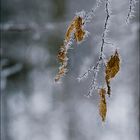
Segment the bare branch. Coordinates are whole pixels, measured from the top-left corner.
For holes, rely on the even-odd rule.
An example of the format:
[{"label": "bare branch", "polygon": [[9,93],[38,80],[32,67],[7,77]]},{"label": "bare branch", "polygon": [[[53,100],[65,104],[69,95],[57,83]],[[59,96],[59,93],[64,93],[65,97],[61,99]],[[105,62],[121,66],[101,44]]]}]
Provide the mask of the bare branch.
[{"label": "bare branch", "polygon": [[108,25],[109,20],[110,16],[109,5],[109,0],[106,0],[105,6],[106,16],[105,22],[104,25],[104,30],[102,36],[102,40],[101,45],[99,58],[97,63],[93,72],[95,72],[93,74],[93,78],[90,84],[89,89],[88,96],[92,96],[93,89],[94,90],[98,89],[97,88],[96,81],[96,79],[98,75],[98,73],[101,63],[104,63],[103,57],[104,47],[106,43],[105,39]]},{"label": "bare branch", "polygon": [[102,2],[101,0],[96,0],[96,4],[95,7],[92,8],[90,12],[86,14],[85,21],[85,23],[91,22],[91,21],[95,15],[96,10],[101,6]]},{"label": "bare branch", "polygon": [[95,66],[90,67],[83,75],[78,77],[79,82],[80,81],[84,78],[86,78],[89,74],[90,73],[93,71],[93,77],[89,87],[89,91],[87,95],[88,97],[91,96],[92,96],[93,89],[94,90],[98,89],[98,87],[96,84],[96,80],[98,75],[98,72],[100,68],[100,66],[102,63],[105,64],[104,55],[104,48],[105,44],[111,44],[112,46],[112,43],[108,43],[105,39],[106,39],[106,35],[108,28],[109,20],[110,16],[109,5],[109,0],[106,0],[105,7],[106,16],[104,24],[104,30],[102,34],[101,45],[100,50],[100,54],[97,62]]},{"label": "bare branch", "polygon": [[129,23],[130,19],[135,15],[133,15],[134,9],[136,2],[135,0],[129,0],[129,8],[128,13],[126,19],[126,23]]},{"label": "bare branch", "polygon": [[99,60],[94,68],[94,71],[92,80],[89,87],[89,91],[87,95],[87,97],[93,96],[92,95],[92,91],[97,89],[98,88],[97,85],[97,79],[98,73],[100,66],[99,68],[100,64],[100,62]]}]

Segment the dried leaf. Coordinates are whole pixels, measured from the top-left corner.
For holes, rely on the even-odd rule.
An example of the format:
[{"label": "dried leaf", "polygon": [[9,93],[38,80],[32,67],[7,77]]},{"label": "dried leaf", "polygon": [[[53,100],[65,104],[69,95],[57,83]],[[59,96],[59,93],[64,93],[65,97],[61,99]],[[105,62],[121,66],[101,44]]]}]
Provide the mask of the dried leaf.
[{"label": "dried leaf", "polygon": [[69,42],[72,36],[73,33],[74,37],[74,40],[75,38],[76,42],[79,42],[83,40],[84,39],[85,31],[84,32],[82,25],[83,27],[83,20],[80,16],[76,16],[71,23],[68,28],[66,33],[64,42],[63,46],[61,46],[60,50],[57,56],[58,60],[61,62],[60,65],[58,73],[55,78],[55,81],[59,81],[59,79],[65,75],[67,71],[67,63],[68,59],[67,55],[68,47],[67,47],[70,42]]},{"label": "dried leaf", "polygon": [[111,88],[110,87],[110,82],[111,78],[114,78],[119,71],[120,69],[120,60],[119,55],[117,51],[118,50],[116,50],[114,55],[112,55],[106,65],[106,70],[105,71],[106,77],[105,75],[106,83],[108,88],[108,92],[106,92],[110,95]]},{"label": "dried leaf", "polygon": [[64,46],[61,46],[60,50],[57,57],[59,61],[63,63],[66,59],[67,58],[66,54],[66,50]]},{"label": "dried leaf", "polygon": [[65,40],[68,42],[70,40],[72,32],[73,34],[74,32],[74,35],[76,42],[79,42],[83,40],[84,38],[85,32],[82,27],[83,25],[83,19],[80,17],[78,16],[77,15],[71,23],[67,30],[65,37]]},{"label": "dried leaf", "polygon": [[85,32],[82,28],[83,23],[82,22],[82,18],[81,17],[77,17],[77,19],[75,21],[75,30],[76,30],[74,35],[77,43],[78,42],[79,42],[83,40],[85,33]]},{"label": "dried leaf", "polygon": [[78,15],[75,19],[75,25],[74,23],[75,26],[76,31],[77,30],[81,29],[82,25],[82,18],[79,16]]},{"label": "dried leaf", "polygon": [[80,29],[76,31],[74,35],[77,43],[78,42],[79,42],[83,40],[84,39],[85,31],[81,29]]},{"label": "dried leaf", "polygon": [[59,70],[55,78],[55,82],[59,81],[59,79],[65,75],[67,71],[67,61],[68,59],[66,54],[67,54],[66,48],[63,46],[61,46],[60,50],[57,57],[60,62],[61,62],[61,67],[60,65]]},{"label": "dried leaf", "polygon": [[65,36],[65,40],[68,42],[70,39],[71,35],[74,30],[75,26],[74,23],[75,25],[75,18],[71,23],[68,28]]},{"label": "dried leaf", "polygon": [[106,95],[106,90],[102,88],[103,89],[100,89],[99,93],[100,97],[99,108],[99,113],[102,119],[102,121],[105,121],[107,109],[106,100],[105,93]]},{"label": "dried leaf", "polygon": [[61,77],[63,77],[67,71],[67,70],[66,66],[61,66],[63,67],[60,67],[59,71],[55,78],[55,82],[59,81]]}]

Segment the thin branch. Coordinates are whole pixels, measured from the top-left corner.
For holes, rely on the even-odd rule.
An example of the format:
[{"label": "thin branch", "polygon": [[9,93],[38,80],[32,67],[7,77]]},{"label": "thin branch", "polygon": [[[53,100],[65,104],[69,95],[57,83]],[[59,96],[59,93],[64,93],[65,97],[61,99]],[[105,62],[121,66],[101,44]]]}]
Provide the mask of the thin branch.
[{"label": "thin branch", "polygon": [[87,77],[88,77],[88,75],[97,67],[95,66],[91,66],[86,72],[77,78],[79,82],[83,79]]},{"label": "thin branch", "polygon": [[95,7],[92,8],[90,12],[86,14],[85,20],[85,24],[86,23],[92,22],[91,21],[95,15],[96,10],[101,6],[102,2],[101,0],[96,0],[96,4]]},{"label": "thin branch", "polygon": [[89,91],[87,95],[86,96],[88,97],[92,96],[92,91],[97,89],[98,88],[96,82],[97,84],[97,80],[98,72],[100,67],[98,66],[100,66],[100,62],[99,60],[94,68],[93,78],[92,79],[89,87]]},{"label": "thin branch", "polygon": [[136,5],[136,1],[134,0],[129,0],[129,8],[128,13],[126,19],[126,23],[129,23],[130,19],[131,18],[133,18],[131,17],[135,15],[133,15],[134,9],[133,11],[134,7],[135,3]]},{"label": "thin branch", "polygon": [[104,63],[103,58],[104,60],[103,55],[104,48],[106,41],[105,40],[107,29],[108,24],[110,16],[109,7],[109,0],[106,0],[105,6],[106,16],[105,22],[104,25],[104,30],[102,36],[102,41],[100,51],[100,55],[96,66],[94,71],[92,72],[94,72],[92,81],[91,81],[89,89],[88,96],[92,96],[92,93],[95,88],[96,90],[97,84],[96,86],[96,81],[98,74],[99,69],[101,64],[100,62]]},{"label": "thin branch", "polygon": [[100,58],[98,59],[102,59],[102,55],[104,50],[105,38],[107,29],[108,23],[110,17],[109,8],[109,0],[106,0],[105,8],[106,12],[106,17],[104,25],[104,31],[102,35],[102,43],[100,53],[101,51]]},{"label": "thin branch", "polygon": [[95,66],[90,67],[87,72],[85,72],[82,76],[78,77],[79,82],[81,79],[82,81],[82,79],[87,77],[89,73],[91,73],[93,70],[93,77],[89,87],[89,91],[87,95],[88,97],[91,96],[92,96],[93,89],[94,90],[98,89],[98,87],[96,84],[96,80],[98,75],[99,68],[100,70],[100,66],[103,62],[103,64],[105,63],[104,58],[104,47],[106,43],[107,45],[107,42],[105,41],[107,30],[109,20],[110,16],[109,5],[109,0],[106,0],[105,7],[106,16],[104,26],[104,30],[102,34],[101,45],[100,50],[100,54],[97,62]]}]

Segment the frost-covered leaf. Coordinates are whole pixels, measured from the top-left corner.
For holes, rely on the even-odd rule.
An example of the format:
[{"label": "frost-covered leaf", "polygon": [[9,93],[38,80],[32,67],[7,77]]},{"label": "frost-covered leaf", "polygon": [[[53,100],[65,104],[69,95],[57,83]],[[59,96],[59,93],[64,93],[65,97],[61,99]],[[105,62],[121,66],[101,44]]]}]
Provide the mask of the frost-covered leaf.
[{"label": "frost-covered leaf", "polygon": [[83,40],[85,35],[85,32],[83,28],[83,20],[80,16],[76,16],[71,23],[68,28],[65,36],[65,40],[68,42],[70,39],[73,32],[74,34],[74,39],[77,41],[75,42],[79,42]]},{"label": "frost-covered leaf", "polygon": [[61,46],[60,50],[57,57],[59,61],[63,63],[66,59],[67,58],[66,53],[66,48],[63,46]]},{"label": "frost-covered leaf", "polygon": [[83,21],[82,17],[78,16],[76,16],[71,23],[68,28],[65,36],[65,40],[62,46],[61,46],[58,54],[57,57],[60,62],[60,65],[59,70],[55,78],[55,81],[59,81],[59,79],[65,75],[68,70],[67,69],[68,58],[67,55],[68,50],[71,46],[72,42],[71,43],[72,38],[73,40],[74,38],[77,43],[81,42],[84,38],[87,32],[88,31],[84,31],[83,26]]},{"label": "frost-covered leaf", "polygon": [[84,39],[85,31],[81,29],[78,30],[77,29],[74,35],[76,40],[76,42],[80,42]]},{"label": "frost-covered leaf", "polygon": [[66,74],[67,70],[66,65],[64,65],[59,68],[59,72],[57,74],[55,78],[55,82],[59,81],[61,77],[62,77]]},{"label": "frost-covered leaf", "polygon": [[71,35],[74,30],[75,26],[74,27],[75,21],[75,19],[74,19],[69,26],[65,35],[65,39],[68,43],[69,42]]}]

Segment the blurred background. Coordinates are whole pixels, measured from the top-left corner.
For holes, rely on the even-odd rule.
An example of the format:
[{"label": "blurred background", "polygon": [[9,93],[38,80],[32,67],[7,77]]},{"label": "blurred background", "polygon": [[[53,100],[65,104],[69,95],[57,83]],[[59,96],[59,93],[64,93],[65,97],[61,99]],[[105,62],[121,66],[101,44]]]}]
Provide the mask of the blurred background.
[{"label": "blurred background", "polygon": [[[129,8],[129,0],[117,0],[111,1],[112,16],[109,28],[107,39],[114,43],[119,50],[121,57],[121,70],[112,81],[111,85],[112,89],[112,93],[111,98],[107,97],[107,114],[105,123],[102,123],[98,112],[99,96],[97,92],[93,92],[93,96],[89,99],[84,96],[88,91],[93,74],[91,73],[88,78],[79,83],[76,78],[87,70],[90,66],[95,64],[98,58],[101,42],[101,38],[105,17],[104,1],[101,6],[96,11],[92,22],[88,24],[87,29],[90,33],[89,37],[80,45],[73,44],[72,48],[69,52],[69,71],[60,84],[54,83],[54,78],[58,70],[59,64],[56,58],[59,49],[63,42],[66,29],[76,12],[83,10],[90,11],[96,4],[96,0],[1,0],[1,20],[0,24],[1,36],[1,49],[0,53],[1,57],[1,116],[1,139],[4,140],[121,140],[139,140],[139,134],[139,70],[139,40],[138,36],[139,32],[139,14],[138,3],[135,8],[135,16],[128,25],[125,22]],[[111,55],[115,48],[108,44],[105,48],[105,53],[107,57]]]}]

